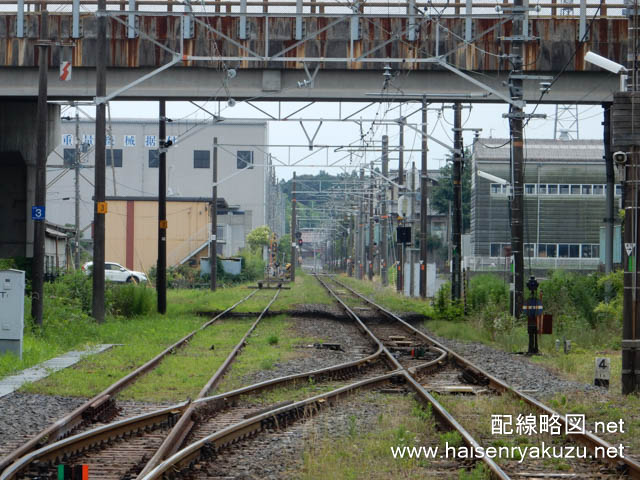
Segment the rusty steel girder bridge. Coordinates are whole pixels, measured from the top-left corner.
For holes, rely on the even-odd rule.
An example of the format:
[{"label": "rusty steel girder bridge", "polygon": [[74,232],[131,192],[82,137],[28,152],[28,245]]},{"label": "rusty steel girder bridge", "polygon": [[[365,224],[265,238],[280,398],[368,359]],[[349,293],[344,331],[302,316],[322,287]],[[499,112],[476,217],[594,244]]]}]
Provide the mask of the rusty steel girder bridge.
[{"label": "rusty steel girder bridge", "polygon": [[[332,101],[373,101],[385,97],[397,100],[426,93],[443,101],[466,96],[473,102],[505,102],[509,95],[506,81],[512,68],[511,41],[518,36],[512,32],[512,2],[409,2],[267,1],[110,0],[107,6],[108,26],[108,91],[106,99],[136,99],[199,100],[223,97],[238,99]],[[583,61],[588,50],[621,63],[626,63],[628,26],[623,4],[610,2],[590,3],[584,0],[573,3],[528,3],[525,26],[524,69],[525,102],[572,103],[598,103],[611,100],[620,83],[617,77]],[[49,40],[49,99],[91,99],[95,98],[96,1],[80,0],[46,2],[39,0],[0,1],[6,12],[0,12],[0,97],[33,98],[37,95],[38,43]],[[72,81],[59,81],[59,63],[64,60],[73,62]],[[40,38],[42,18],[38,9],[48,9],[48,37]],[[390,81],[383,90],[383,72],[386,66]],[[558,77],[542,96],[548,77]]]}]

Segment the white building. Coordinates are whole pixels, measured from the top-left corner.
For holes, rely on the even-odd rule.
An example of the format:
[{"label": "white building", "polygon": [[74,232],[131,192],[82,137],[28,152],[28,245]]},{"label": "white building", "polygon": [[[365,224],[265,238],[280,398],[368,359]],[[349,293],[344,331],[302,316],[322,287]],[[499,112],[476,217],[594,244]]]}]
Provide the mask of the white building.
[{"label": "white building", "polygon": [[[169,197],[210,198],[212,194],[212,162],[214,136],[218,142],[218,198],[224,198],[229,205],[251,213],[252,222],[251,229],[269,223],[277,233],[282,222],[277,216],[284,216],[284,209],[280,214],[269,207],[270,197],[276,196],[273,184],[276,180],[269,163],[268,145],[268,127],[266,122],[226,121],[218,123],[180,120],[167,123],[167,138],[173,142],[167,153],[167,193]],[[115,119],[107,122],[106,193],[107,197],[158,197],[158,166],[159,128],[157,119]],[[76,127],[76,119],[62,121],[60,144],[48,158],[47,177],[48,188],[47,209],[48,220],[61,225],[75,223],[75,185],[74,164],[76,153],[75,132],[78,127],[80,144],[80,225],[88,237],[93,216],[95,122],[81,119]]]}]

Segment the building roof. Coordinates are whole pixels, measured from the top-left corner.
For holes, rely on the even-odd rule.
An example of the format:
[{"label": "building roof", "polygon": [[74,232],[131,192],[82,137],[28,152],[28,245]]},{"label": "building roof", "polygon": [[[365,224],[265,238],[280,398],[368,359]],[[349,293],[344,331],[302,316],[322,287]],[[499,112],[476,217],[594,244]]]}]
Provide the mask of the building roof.
[{"label": "building roof", "polygon": [[[526,162],[562,162],[585,163],[603,163],[604,146],[602,140],[562,140],[540,139],[529,139],[524,142],[524,157]],[[510,157],[510,144],[508,139],[492,139],[481,138],[475,143],[473,155],[477,162],[508,161]]]},{"label": "building roof", "polygon": [[[106,196],[106,201],[131,201],[154,202],[158,202],[158,197],[154,196]],[[167,196],[166,200],[167,203],[176,202],[205,203],[211,203],[211,197],[173,197]],[[224,198],[218,197],[217,200],[217,209],[226,209],[235,210],[239,209],[239,206],[229,205]]]}]

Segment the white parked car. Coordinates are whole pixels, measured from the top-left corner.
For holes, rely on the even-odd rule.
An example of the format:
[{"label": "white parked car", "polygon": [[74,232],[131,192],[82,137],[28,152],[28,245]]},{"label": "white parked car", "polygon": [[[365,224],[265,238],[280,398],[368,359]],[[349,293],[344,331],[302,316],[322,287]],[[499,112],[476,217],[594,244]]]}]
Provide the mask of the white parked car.
[{"label": "white parked car", "polygon": [[[106,281],[136,283],[147,282],[148,278],[144,273],[127,269],[119,264],[112,262],[105,262],[105,277]],[[87,262],[82,266],[82,270],[85,274],[90,275],[92,271],[93,262]]]}]

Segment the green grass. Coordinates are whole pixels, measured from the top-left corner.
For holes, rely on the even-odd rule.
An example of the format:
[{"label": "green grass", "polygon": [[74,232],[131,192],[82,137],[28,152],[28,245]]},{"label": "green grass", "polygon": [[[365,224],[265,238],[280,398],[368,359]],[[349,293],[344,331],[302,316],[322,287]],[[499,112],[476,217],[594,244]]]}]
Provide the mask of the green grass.
[{"label": "green grass", "polygon": [[429,317],[433,317],[433,309],[428,301],[416,298],[409,298],[397,292],[394,284],[384,287],[379,283],[379,279],[374,278],[374,282],[364,281],[358,280],[352,277],[342,275],[338,277],[339,281],[349,286],[358,292],[396,313],[410,312],[420,314]]},{"label": "green grass", "polygon": [[246,345],[228,373],[217,389],[218,392],[233,390],[247,384],[246,378],[257,371],[271,369],[275,363],[281,363],[309,353],[304,349],[298,349],[294,346],[312,344],[322,339],[298,337],[295,333],[292,322],[283,315],[279,316],[264,318],[249,338]]},{"label": "green grass", "polygon": [[[373,425],[362,425],[353,414],[345,419],[346,432],[338,436],[334,434],[328,435],[320,425],[305,443],[306,447],[303,458],[303,469],[295,477],[307,480],[315,480],[321,478],[352,480],[378,480],[394,478],[433,478],[434,469],[431,465],[431,461],[426,459],[392,458],[391,447],[431,445],[435,446],[439,437],[434,420],[430,413],[408,396],[386,396],[369,392],[362,399],[362,405],[376,405],[381,411]],[[461,469],[456,476],[462,479],[483,479],[488,478],[481,466],[469,472]]]},{"label": "green grass", "polygon": [[297,305],[306,304],[332,305],[334,302],[327,292],[313,276],[305,273],[300,270],[296,270],[296,279],[295,284],[289,284],[291,289],[282,291],[272,307],[273,310],[280,311],[295,309]]},{"label": "green grass", "polygon": [[123,321],[116,319],[111,319],[96,328],[98,343],[117,343],[124,344],[101,354],[88,357],[72,367],[57,372],[38,382],[25,385],[22,390],[27,392],[71,396],[89,396],[97,393],[159,353],[168,346],[202,324],[203,320],[195,316],[180,315],[176,316],[164,316],[155,314],[145,317],[138,318],[134,321]]}]

